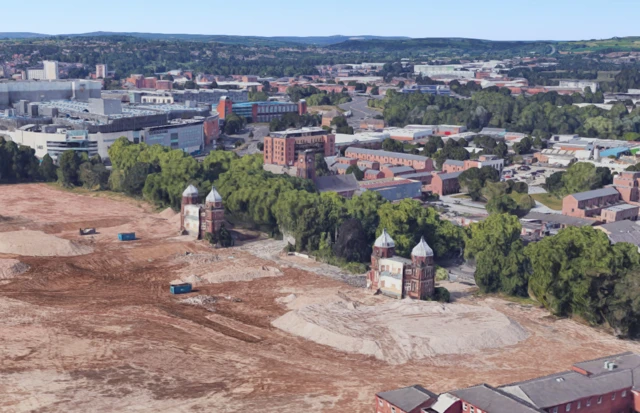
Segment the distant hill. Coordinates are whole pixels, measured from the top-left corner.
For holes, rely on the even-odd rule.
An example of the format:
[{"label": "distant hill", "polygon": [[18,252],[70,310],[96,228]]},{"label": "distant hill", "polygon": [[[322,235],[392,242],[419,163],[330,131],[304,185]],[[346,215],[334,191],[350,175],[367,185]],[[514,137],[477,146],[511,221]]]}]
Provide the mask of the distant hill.
[{"label": "distant hill", "polygon": [[[325,46],[339,43],[355,39],[370,40],[374,39],[389,40],[409,39],[406,37],[386,37],[365,35],[359,36],[345,36],[341,35],[300,37],[296,36],[276,36],[272,37],[252,36],[214,35],[190,34],[173,34],[153,33],[131,32],[106,32],[101,31],[85,33],[60,35],[57,37],[101,37],[126,36],[151,40],[172,40],[217,42],[231,44],[258,45],[310,45]],[[32,33],[0,33],[0,39],[42,38],[45,37],[55,37],[51,35]]]},{"label": "distant hill", "polygon": [[378,39],[350,40],[337,44],[329,45],[328,48],[335,50],[369,52],[404,52],[427,53],[439,52],[452,53],[495,53],[500,52],[523,53],[537,52],[542,53],[549,53],[553,51],[552,45],[554,41],[496,41],[460,38],[425,38],[423,39],[410,39],[394,40]]},{"label": "distant hill", "polygon": [[16,39],[33,38],[37,38],[48,37],[49,35],[35,33],[27,32],[0,32],[0,39]]}]

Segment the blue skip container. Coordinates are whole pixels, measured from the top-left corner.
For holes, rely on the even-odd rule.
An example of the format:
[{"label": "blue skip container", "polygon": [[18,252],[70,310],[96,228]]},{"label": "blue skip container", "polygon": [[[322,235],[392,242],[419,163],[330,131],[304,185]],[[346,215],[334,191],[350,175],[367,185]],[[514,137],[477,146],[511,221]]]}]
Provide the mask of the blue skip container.
[{"label": "blue skip container", "polygon": [[192,284],[188,283],[184,283],[182,284],[178,284],[172,285],[170,286],[170,290],[171,294],[181,294],[190,293],[192,290]]},{"label": "blue skip container", "polygon": [[136,239],[136,237],[135,233],[119,233],[118,235],[118,239],[121,241],[132,241]]}]

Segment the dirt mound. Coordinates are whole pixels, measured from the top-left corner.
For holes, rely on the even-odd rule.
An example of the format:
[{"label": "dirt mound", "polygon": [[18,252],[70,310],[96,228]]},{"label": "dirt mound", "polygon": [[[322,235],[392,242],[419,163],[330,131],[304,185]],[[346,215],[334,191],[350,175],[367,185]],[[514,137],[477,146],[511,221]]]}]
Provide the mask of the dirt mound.
[{"label": "dirt mound", "polygon": [[288,313],[272,322],[274,326],[290,333],[343,351],[374,356],[391,364],[402,364],[412,359],[419,359],[448,354],[465,354],[478,352],[484,349],[514,345],[528,337],[528,333],[519,325],[504,315],[490,308],[458,304],[443,305],[439,303],[405,300],[391,301],[375,306],[362,306],[344,302],[335,302],[327,304],[314,304]]},{"label": "dirt mound", "polygon": [[174,211],[173,210],[172,208],[168,208],[157,214],[158,217],[164,219],[170,219],[175,217],[175,215],[180,215]]},{"label": "dirt mound", "polygon": [[29,269],[29,266],[17,260],[11,259],[0,259],[0,280],[6,279],[10,279],[21,274],[25,272]]},{"label": "dirt mound", "polygon": [[180,271],[181,279],[185,280],[189,277],[197,277],[201,284],[211,284],[229,282],[250,281],[258,278],[282,276],[282,272],[278,268],[265,265],[256,265],[255,260],[251,257],[236,258],[233,256],[224,257],[214,254],[192,254],[188,255],[180,255],[174,258],[175,261],[181,263],[188,263],[187,267]]},{"label": "dirt mound", "polygon": [[168,208],[156,215],[159,218],[166,220],[171,226],[179,228],[181,220],[180,215],[180,213],[175,212],[172,208]]},{"label": "dirt mound", "polygon": [[5,253],[29,256],[71,256],[84,255],[93,252],[93,248],[68,240],[44,233],[40,231],[23,230],[19,231],[0,233],[0,253]]}]

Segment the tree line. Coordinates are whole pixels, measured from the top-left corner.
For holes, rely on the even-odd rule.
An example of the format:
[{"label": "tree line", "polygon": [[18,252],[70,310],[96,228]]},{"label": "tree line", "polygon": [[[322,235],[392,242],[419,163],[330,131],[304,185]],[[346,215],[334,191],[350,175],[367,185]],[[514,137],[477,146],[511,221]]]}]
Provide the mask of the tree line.
[{"label": "tree line", "polygon": [[561,230],[557,235],[545,237],[540,241],[525,246],[520,237],[522,227],[517,217],[506,214],[492,214],[485,221],[471,225],[465,237],[465,257],[476,262],[475,280],[481,291],[485,293],[499,292],[510,295],[534,298],[555,315],[578,317],[593,325],[608,325],[620,337],[638,337],[640,333],[640,257],[637,246],[627,243],[617,243],[612,245],[604,232],[590,227],[571,227]]},{"label": "tree line", "polygon": [[368,105],[383,109],[384,118],[390,126],[404,126],[408,124],[455,124],[466,125],[470,130],[478,131],[485,127],[505,128],[511,131],[525,133],[531,136],[547,139],[554,134],[578,134],[582,136],[631,140],[640,137],[640,108],[634,108],[630,113],[625,104],[617,103],[608,111],[593,106],[579,107],[573,103],[583,103],[585,99],[598,101],[602,99],[590,99],[591,92],[586,92],[585,96],[578,94],[570,96],[560,95],[556,92],[543,93],[532,96],[512,96],[510,90],[505,88],[490,87],[473,93],[469,99],[458,99],[446,96],[437,96],[426,94],[401,94],[390,90],[383,100],[370,100]]}]

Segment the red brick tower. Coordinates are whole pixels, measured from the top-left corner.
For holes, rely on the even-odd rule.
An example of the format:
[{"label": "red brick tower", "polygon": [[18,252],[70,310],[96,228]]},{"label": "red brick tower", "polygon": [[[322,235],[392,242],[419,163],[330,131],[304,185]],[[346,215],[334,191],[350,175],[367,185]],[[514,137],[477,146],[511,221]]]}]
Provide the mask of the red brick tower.
[{"label": "red brick tower", "polygon": [[199,193],[197,188],[193,185],[189,185],[185,190],[182,195],[181,210],[181,231],[185,230],[184,224],[185,210],[185,206],[190,205],[197,205],[199,202]]},{"label": "red brick tower", "polygon": [[413,248],[411,256],[413,267],[411,279],[411,287],[410,291],[405,291],[405,296],[417,299],[425,299],[433,296],[435,289],[435,272],[434,255],[433,251],[422,237],[419,243]]},{"label": "red brick tower", "polygon": [[368,276],[368,287],[374,290],[378,290],[379,286],[380,273],[381,271],[379,260],[382,258],[392,258],[395,254],[395,242],[384,228],[382,233],[375,241],[371,258],[371,269]]},{"label": "red brick tower", "polygon": [[307,113],[307,104],[306,100],[303,99],[298,102],[298,109],[299,115],[302,115]]},{"label": "red brick tower", "polygon": [[205,215],[204,220],[204,228],[203,230],[201,224],[201,238],[204,238],[205,233],[213,233],[218,231],[221,227],[224,221],[224,212],[223,199],[216,189],[213,186],[211,191],[207,196],[205,201],[204,212]]},{"label": "red brick tower", "polygon": [[305,151],[304,153],[299,155],[298,163],[296,163],[297,171],[297,176],[304,179],[309,179],[313,180],[316,176],[315,165],[315,154],[310,151]]}]

